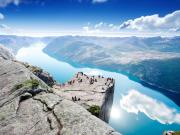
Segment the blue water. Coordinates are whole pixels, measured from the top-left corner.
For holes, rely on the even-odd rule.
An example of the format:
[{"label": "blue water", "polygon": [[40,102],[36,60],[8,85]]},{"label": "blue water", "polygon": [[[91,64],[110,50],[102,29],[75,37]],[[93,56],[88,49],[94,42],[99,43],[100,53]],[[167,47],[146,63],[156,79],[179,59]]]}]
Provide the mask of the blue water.
[{"label": "blue water", "polygon": [[38,66],[49,72],[58,82],[62,83],[70,80],[72,76],[76,73],[80,71],[90,75],[102,75],[106,77],[111,77],[115,79],[115,88],[113,105],[110,119],[109,124],[115,129],[119,132],[125,135],[161,135],[164,130],[180,130],[180,109],[175,103],[165,96],[158,92],[152,89],[148,88],[144,86],[139,83],[129,79],[128,77],[123,75],[119,73],[106,71],[98,69],[88,68],[76,68],[69,64],[65,62],[57,60],[53,58],[42,52],[42,50],[45,45],[42,43],[38,43],[26,48],[21,48],[16,56],[18,60],[30,63],[30,64]]}]

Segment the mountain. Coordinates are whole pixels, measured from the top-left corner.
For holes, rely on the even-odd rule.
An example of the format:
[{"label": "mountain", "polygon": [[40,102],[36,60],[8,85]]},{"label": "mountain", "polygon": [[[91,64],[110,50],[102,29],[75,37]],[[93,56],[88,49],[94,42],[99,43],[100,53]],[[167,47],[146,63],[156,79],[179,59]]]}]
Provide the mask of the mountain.
[{"label": "mountain", "polygon": [[62,37],[59,37],[53,40],[44,48],[44,52],[53,57],[57,59],[66,61],[71,63],[77,66],[87,66],[99,68],[112,71],[120,72],[127,75],[132,78],[134,78],[139,81],[143,84],[147,86],[156,88],[156,89],[172,99],[176,104],[180,105],[178,98],[180,94],[180,76],[179,78],[180,70],[180,37],[149,37],[145,38],[141,37],[118,37],[114,38],[96,37],[67,36],[66,36]]},{"label": "mountain", "polygon": [[9,52],[11,51],[5,47],[1,45],[0,46],[0,57],[4,58],[5,59],[9,59],[13,60],[14,58],[13,54]]},{"label": "mountain", "polygon": [[0,44],[4,46],[10,50],[10,52],[11,50],[13,54],[16,54],[18,50],[22,48],[23,47],[27,47],[34,44],[38,42],[42,42],[47,44],[52,41],[55,37],[46,37],[42,38],[28,37],[19,36],[11,35],[0,35]]},{"label": "mountain", "polygon": [[67,135],[71,134],[76,135],[82,134],[95,135],[121,135],[116,132],[108,125],[104,122],[89,113],[86,109],[72,101],[68,100],[54,92],[52,87],[48,86],[46,83],[47,80],[43,81],[41,78],[43,74],[40,77],[35,71],[36,67],[31,66],[27,64],[13,60],[13,57],[9,58],[12,55],[4,48],[0,47],[0,134],[7,135],[13,134],[14,135],[25,135],[23,134],[31,135],[36,134],[43,135],[55,135],[53,134],[62,135]]}]

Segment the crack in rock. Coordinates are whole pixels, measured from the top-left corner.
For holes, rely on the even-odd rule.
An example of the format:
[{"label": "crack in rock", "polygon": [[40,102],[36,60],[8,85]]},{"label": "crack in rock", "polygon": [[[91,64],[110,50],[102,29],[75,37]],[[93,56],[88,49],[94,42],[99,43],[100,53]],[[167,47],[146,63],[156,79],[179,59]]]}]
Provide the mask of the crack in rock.
[{"label": "crack in rock", "polygon": [[28,132],[34,128],[41,120],[38,121],[29,129],[25,132],[25,135],[29,133]]},{"label": "crack in rock", "polygon": [[59,119],[53,109],[52,113],[56,120],[58,124],[58,130],[57,135],[61,135],[61,131],[63,127],[63,125],[61,123],[60,119]]},{"label": "crack in rock", "polygon": [[[48,110],[46,111],[51,112],[55,119],[57,123],[58,130],[57,135],[60,135],[61,129],[62,131],[63,125],[61,123],[60,119],[59,119],[54,111],[54,109],[59,103],[60,105],[60,103],[62,100],[57,101],[56,103],[51,106],[50,106],[46,103],[47,102],[40,99],[33,97],[33,100],[36,100],[40,102],[44,105],[45,105]],[[47,121],[49,124],[51,130],[53,130],[52,123],[51,119],[47,117]],[[44,112],[44,109],[43,110]]]},{"label": "crack in rock", "polygon": [[17,114],[20,108],[21,102],[22,102],[32,97],[32,94],[28,93],[25,93],[21,96],[20,96],[17,109],[16,110],[16,114]]}]

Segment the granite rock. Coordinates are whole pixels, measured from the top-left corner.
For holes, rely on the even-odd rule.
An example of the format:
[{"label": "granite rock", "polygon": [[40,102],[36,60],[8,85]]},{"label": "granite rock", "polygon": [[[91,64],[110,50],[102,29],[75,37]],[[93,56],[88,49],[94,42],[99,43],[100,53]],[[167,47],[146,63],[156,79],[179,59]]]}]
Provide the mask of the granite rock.
[{"label": "granite rock", "polygon": [[53,92],[44,82],[30,71],[30,70],[20,63],[10,60],[11,59],[6,60],[0,56],[0,134],[5,135],[55,135],[53,134],[62,135],[118,135],[119,133],[115,132],[114,129],[104,122],[89,113],[86,109],[75,103],[69,100],[67,100]]},{"label": "granite rock", "polygon": [[99,118],[101,118],[103,121],[108,122],[112,105],[113,101],[114,87],[114,83],[115,83],[114,79],[110,78],[105,78],[102,76],[89,76],[81,72],[79,72],[69,81],[67,83],[58,85],[54,85],[54,89],[53,91],[59,95],[69,100],[71,100],[76,103],[77,103],[82,106],[88,110],[93,106],[100,107]]}]

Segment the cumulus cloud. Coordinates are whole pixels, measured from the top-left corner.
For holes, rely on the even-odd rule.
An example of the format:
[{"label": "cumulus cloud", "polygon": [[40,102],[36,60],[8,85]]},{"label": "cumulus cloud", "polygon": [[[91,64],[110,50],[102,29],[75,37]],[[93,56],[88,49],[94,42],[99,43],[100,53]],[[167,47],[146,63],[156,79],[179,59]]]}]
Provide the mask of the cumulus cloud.
[{"label": "cumulus cloud", "polygon": [[161,17],[157,14],[148,16],[144,16],[134,19],[125,21],[125,22],[119,24],[107,23],[102,21],[96,24],[92,25],[93,24],[86,26],[90,29],[89,30],[97,32],[97,31],[105,33],[112,32],[115,34],[121,33],[124,34],[131,34],[135,36],[139,35],[160,36],[173,36],[180,35],[180,10],[178,10],[174,12]]},{"label": "cumulus cloud", "polygon": [[4,18],[4,16],[1,12],[0,14],[0,20],[3,20]]},{"label": "cumulus cloud", "polygon": [[4,24],[0,24],[0,34],[2,34],[9,35],[10,33],[10,35],[19,33],[22,31],[14,29]]},{"label": "cumulus cloud", "polygon": [[88,23],[88,25],[83,27],[83,30],[88,33],[92,33],[95,32],[93,33],[104,32],[114,31],[118,28],[113,24],[109,24],[104,22],[99,22],[99,23],[92,25],[94,24]]},{"label": "cumulus cloud", "polygon": [[81,29],[83,29],[84,32],[85,30],[85,32],[90,34],[99,33],[101,31],[98,29],[93,29],[89,26],[85,26]]},{"label": "cumulus cloud", "polygon": [[174,12],[166,15],[164,17],[160,17],[158,14],[147,16],[142,16],[138,18],[131,20],[126,21],[120,25],[120,29],[126,29],[142,31],[171,31],[175,31],[180,28],[180,10],[178,10]]},{"label": "cumulus cloud", "polygon": [[8,27],[8,26],[4,24],[0,24],[0,28],[3,29],[10,29],[10,27]]},{"label": "cumulus cloud", "polygon": [[103,3],[109,1],[107,0],[92,0],[93,3]]},{"label": "cumulus cloud", "polygon": [[0,0],[0,7],[5,7],[10,4],[19,5],[20,1],[21,0]]},{"label": "cumulus cloud", "polygon": [[[78,1],[79,3],[84,2],[90,2],[94,4],[99,3],[104,3],[110,1],[108,0],[75,0],[73,1]],[[69,0],[71,1],[73,0]]]},{"label": "cumulus cloud", "polygon": [[175,123],[180,124],[180,113],[176,112],[178,111],[167,106],[163,103],[155,99],[141,93],[135,90],[131,90],[127,95],[123,96],[121,100],[120,99],[120,104],[122,108],[128,112],[137,114],[140,112],[144,113],[146,116],[153,120],[157,120],[159,122],[163,124],[170,124]]}]

